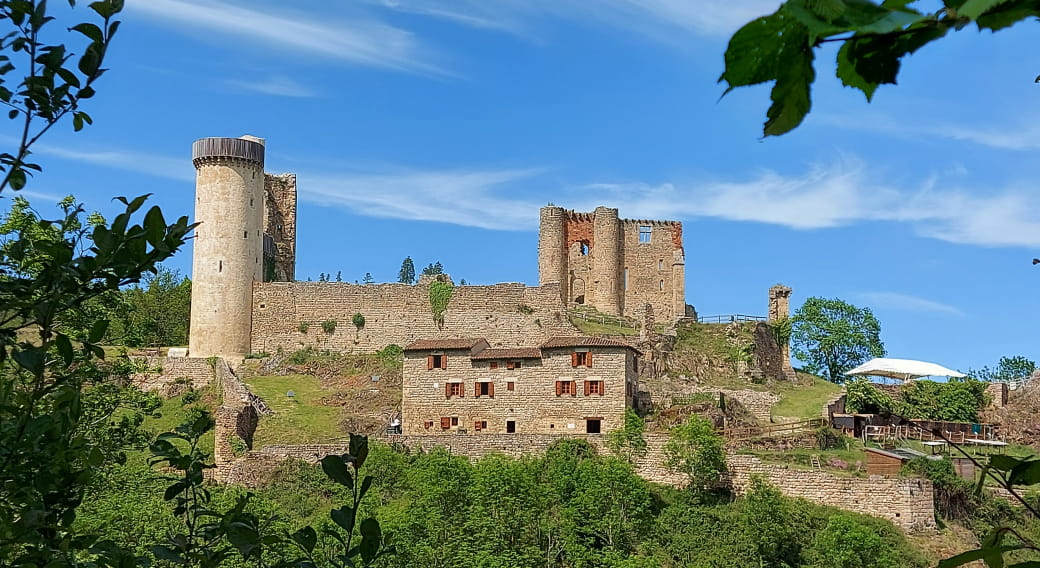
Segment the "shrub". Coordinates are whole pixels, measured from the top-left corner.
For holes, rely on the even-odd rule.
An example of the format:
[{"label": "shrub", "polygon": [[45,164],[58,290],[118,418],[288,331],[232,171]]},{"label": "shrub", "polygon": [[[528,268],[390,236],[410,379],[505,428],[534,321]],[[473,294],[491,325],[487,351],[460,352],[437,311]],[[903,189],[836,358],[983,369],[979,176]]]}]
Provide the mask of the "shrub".
[{"label": "shrub", "polygon": [[181,402],[182,406],[186,406],[192,404],[196,402],[200,399],[200,394],[197,390],[189,389],[183,395]]},{"label": "shrub", "polygon": [[297,329],[300,333],[305,334],[308,332],[309,328],[309,322],[300,322]]},{"label": "shrub", "polygon": [[359,332],[365,325],[366,321],[364,316],[359,312],[352,315],[352,322],[355,327]]},{"label": "shrub", "polygon": [[330,334],[330,335],[334,333],[337,326],[337,321],[333,320],[325,320],[321,322],[321,327],[325,334]]},{"label": "shrub", "polygon": [[266,352],[253,352],[255,353],[250,353],[246,355],[245,359],[260,359],[270,357],[270,353]]},{"label": "shrub", "polygon": [[228,440],[229,445],[233,453],[236,457],[240,457],[246,454],[249,448],[244,440],[237,435],[232,435]]}]

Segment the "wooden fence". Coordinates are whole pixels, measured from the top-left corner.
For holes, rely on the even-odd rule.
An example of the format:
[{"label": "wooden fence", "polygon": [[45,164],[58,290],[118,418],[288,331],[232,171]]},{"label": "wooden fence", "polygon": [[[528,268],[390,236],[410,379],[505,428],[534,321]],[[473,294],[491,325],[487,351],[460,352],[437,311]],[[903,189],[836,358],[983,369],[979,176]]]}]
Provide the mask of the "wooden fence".
[{"label": "wooden fence", "polygon": [[718,315],[698,317],[697,323],[715,324],[732,323],[759,322],[765,322],[769,319],[764,316],[760,316],[741,314],[731,314],[727,315]]},{"label": "wooden fence", "polygon": [[813,430],[822,426],[827,422],[821,418],[795,422],[791,422],[766,426],[748,427],[728,427],[721,431],[722,435],[729,439],[740,440],[763,437],[778,437]]}]

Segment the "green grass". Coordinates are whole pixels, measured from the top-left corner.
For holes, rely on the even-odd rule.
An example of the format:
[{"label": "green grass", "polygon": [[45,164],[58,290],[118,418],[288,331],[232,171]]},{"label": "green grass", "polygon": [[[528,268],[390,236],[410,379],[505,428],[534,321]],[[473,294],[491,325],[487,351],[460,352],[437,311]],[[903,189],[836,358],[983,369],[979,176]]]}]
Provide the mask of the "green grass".
[{"label": "green grass", "polygon": [[[141,428],[149,431],[156,435],[165,432],[171,431],[185,421],[188,409],[194,406],[199,406],[213,414],[215,410],[215,386],[210,386],[200,391],[201,397],[199,401],[193,404],[182,405],[183,395],[163,400],[163,405],[159,408],[159,417],[146,417],[142,424]],[[200,438],[200,449],[212,455],[214,448],[214,432],[211,430]],[[135,452],[141,460],[147,458],[148,450],[141,452]]]},{"label": "green grass", "polygon": [[[321,405],[321,399],[332,394],[322,388],[319,380],[313,377],[300,375],[254,377],[247,382],[250,390],[262,398],[275,414],[261,417],[254,438],[254,448],[280,444],[303,444],[329,441],[344,436],[338,425],[341,419],[341,407]],[[291,399],[285,395],[289,391],[293,391],[295,396]]]},{"label": "green grass", "polygon": [[804,419],[820,418],[823,405],[833,396],[841,391],[841,386],[818,378],[813,378],[812,385],[800,385],[783,382],[777,384],[777,390],[781,400],[772,409],[772,416],[777,417]]},{"label": "green grass", "polygon": [[[772,463],[783,463],[799,469],[812,469],[810,457],[818,454],[822,463],[823,469],[831,473],[845,473],[851,475],[857,475],[855,466],[858,461],[861,465],[858,474],[866,476],[866,454],[861,441],[845,438],[847,444],[845,448],[825,450],[802,448],[780,451],[739,451],[739,453],[753,455],[765,462]],[[832,459],[839,459],[848,464],[849,469],[845,470],[828,466],[828,461]]]},{"label": "green grass", "polygon": [[585,321],[579,318],[572,318],[572,323],[585,335],[615,335],[634,336],[639,335],[639,329],[609,324],[602,324],[597,322]]}]

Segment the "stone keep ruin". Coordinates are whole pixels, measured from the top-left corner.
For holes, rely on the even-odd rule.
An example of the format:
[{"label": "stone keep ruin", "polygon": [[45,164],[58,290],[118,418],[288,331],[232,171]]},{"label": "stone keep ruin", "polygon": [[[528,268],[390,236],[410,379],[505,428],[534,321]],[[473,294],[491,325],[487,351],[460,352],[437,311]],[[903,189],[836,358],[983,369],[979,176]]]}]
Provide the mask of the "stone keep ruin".
[{"label": "stone keep ruin", "polygon": [[[404,345],[423,338],[485,337],[492,346],[534,347],[551,337],[581,335],[565,315],[568,308],[584,304],[609,315],[641,321],[646,313],[661,321],[672,321],[686,314],[682,228],[680,222],[619,219],[618,210],[599,206],[593,213],[580,213],[549,205],[541,210],[539,242],[539,287],[513,283],[453,288],[446,310],[434,318],[428,280],[417,286],[402,284],[361,285],[337,282],[295,282],[296,223],[296,175],[264,173],[264,140],[249,136],[238,138],[204,138],[193,143],[193,162],[197,170],[195,219],[198,223],[194,244],[190,353],[191,357],[234,356],[312,346],[335,351],[374,351],[391,344]],[[358,312],[364,317],[364,325],[356,328],[351,322]]]}]

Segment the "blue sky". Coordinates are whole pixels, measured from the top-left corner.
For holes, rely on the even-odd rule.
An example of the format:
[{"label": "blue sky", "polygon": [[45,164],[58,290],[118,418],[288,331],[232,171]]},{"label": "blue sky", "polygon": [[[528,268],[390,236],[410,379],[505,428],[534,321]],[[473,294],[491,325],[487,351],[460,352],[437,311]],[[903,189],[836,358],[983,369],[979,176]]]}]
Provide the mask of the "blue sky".
[{"label": "blue sky", "polygon": [[[345,2],[130,0],[97,97],[87,107],[96,124],[77,135],[65,124],[38,146],[36,157],[46,170],[30,182],[28,196],[39,205],[71,193],[101,212],[114,210],[110,197],[151,192],[169,216],[192,214],[193,178],[189,147],[197,137],[255,135],[267,139],[267,170],[299,174],[298,278],[340,271],[349,282],[369,272],[379,281],[393,281],[406,254],[420,267],[439,260],[458,282],[537,282],[537,213],[548,202],[583,211],[602,204],[619,208],[623,217],[682,220],[687,258],[687,299],[702,314],[765,313],[768,287],[779,282],[793,287],[795,307],[808,296],[838,297],[876,311],[890,356],[932,360],[957,369],[992,364],[1003,354],[1038,358],[1033,324],[1040,309],[1040,270],[1029,263],[1040,251],[1035,155],[1040,146],[1040,86],[1035,85],[1036,24],[1023,24],[999,34],[962,30],[906,60],[898,87],[882,87],[871,104],[833,78],[833,51],[821,51],[812,113],[800,129],[781,138],[760,139],[769,87],[742,89],[723,97],[718,79],[727,37],[745,21],[776,9],[776,0],[356,0]],[[171,264],[190,273],[190,247]],[[9,122],[0,133],[10,143],[15,127]]]}]

